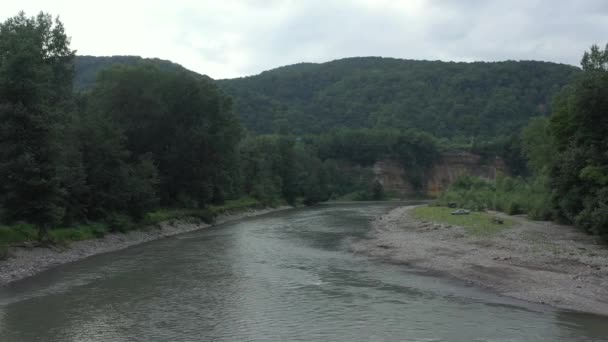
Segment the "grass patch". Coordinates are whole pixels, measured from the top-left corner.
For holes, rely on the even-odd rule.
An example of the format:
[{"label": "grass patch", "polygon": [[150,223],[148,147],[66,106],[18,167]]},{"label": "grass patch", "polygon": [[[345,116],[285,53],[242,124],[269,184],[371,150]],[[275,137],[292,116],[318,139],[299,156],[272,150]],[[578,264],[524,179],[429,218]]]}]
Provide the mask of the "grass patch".
[{"label": "grass patch", "polygon": [[151,225],[172,220],[190,218],[195,218],[207,223],[213,223],[216,217],[222,214],[249,209],[260,208],[264,206],[257,199],[250,197],[244,197],[238,199],[225,201],[225,203],[221,205],[212,205],[205,208],[179,208],[173,209],[167,208],[161,209],[148,213],[142,222],[146,225]]},{"label": "grass patch", "polygon": [[174,209],[164,208],[151,212],[146,215],[144,219],[141,223],[142,227],[159,224],[163,222],[174,220],[180,220],[190,218],[194,218],[206,223],[211,223],[215,220],[215,216],[208,208],[198,209],[194,209],[180,208]]},{"label": "grass patch", "polygon": [[[260,201],[251,197],[244,197],[239,199],[229,200],[221,205],[215,205],[205,208],[191,209],[187,208],[171,209],[160,209],[146,214],[143,220],[135,222],[128,216],[121,214],[110,214],[103,223],[94,223],[69,227],[57,227],[49,230],[49,236],[52,242],[61,245],[66,245],[72,242],[104,237],[108,233],[118,232],[123,233],[156,225],[165,221],[193,218],[212,224],[218,215],[250,209],[254,209],[263,207]],[[38,231],[33,225],[20,223],[8,226],[0,226],[0,260],[7,257],[9,245],[38,240]]]},{"label": "grass patch", "polygon": [[61,244],[65,244],[70,242],[86,240],[97,238],[102,238],[110,231],[107,225],[99,223],[95,223],[97,224],[83,225],[66,228],[57,228],[49,230],[49,236],[53,242]]},{"label": "grass patch", "polygon": [[8,245],[28,241],[32,241],[37,239],[38,234],[37,230],[33,225],[25,224],[16,224],[11,226],[0,226],[0,245]]},{"label": "grass patch", "polygon": [[445,223],[462,227],[470,234],[478,236],[485,236],[492,235],[513,226],[514,222],[507,219],[503,219],[503,224],[500,224],[492,222],[493,215],[483,212],[472,212],[468,215],[451,215],[451,213],[454,209],[444,207],[425,206],[413,208],[412,212],[413,216],[418,219],[423,220]]},{"label": "grass patch", "polygon": [[263,207],[262,203],[256,199],[252,197],[244,197],[239,199],[233,200],[228,200],[222,205],[217,206],[215,205],[210,206],[209,209],[215,216],[230,212],[248,209],[255,209]]}]

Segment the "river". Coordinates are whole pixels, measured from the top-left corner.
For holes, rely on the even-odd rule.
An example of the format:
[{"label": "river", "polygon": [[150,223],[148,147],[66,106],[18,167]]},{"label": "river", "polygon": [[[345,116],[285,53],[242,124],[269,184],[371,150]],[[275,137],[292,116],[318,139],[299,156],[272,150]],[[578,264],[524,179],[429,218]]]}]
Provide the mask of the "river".
[{"label": "river", "polygon": [[608,318],[562,311],[499,297],[457,282],[348,252],[348,241],[365,237],[371,218],[387,211],[395,204],[382,203],[323,205],[279,212],[151,242],[116,252],[92,257],[56,268],[0,289],[0,341],[88,342],[129,341],[576,341],[608,341]]}]

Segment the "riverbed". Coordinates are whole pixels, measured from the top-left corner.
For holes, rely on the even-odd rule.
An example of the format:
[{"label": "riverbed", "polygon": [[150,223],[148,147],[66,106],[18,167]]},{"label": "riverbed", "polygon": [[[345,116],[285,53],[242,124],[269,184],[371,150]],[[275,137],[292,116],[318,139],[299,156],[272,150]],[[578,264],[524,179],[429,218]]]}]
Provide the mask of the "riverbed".
[{"label": "riverbed", "polygon": [[154,241],[60,266],[14,283],[0,290],[0,341],[327,341],[608,341],[608,318],[559,310],[498,296],[473,287],[378,259],[351,253],[348,247],[353,240],[365,239],[370,227],[370,220],[394,208],[395,204],[386,203],[320,205],[309,208],[287,210]]}]

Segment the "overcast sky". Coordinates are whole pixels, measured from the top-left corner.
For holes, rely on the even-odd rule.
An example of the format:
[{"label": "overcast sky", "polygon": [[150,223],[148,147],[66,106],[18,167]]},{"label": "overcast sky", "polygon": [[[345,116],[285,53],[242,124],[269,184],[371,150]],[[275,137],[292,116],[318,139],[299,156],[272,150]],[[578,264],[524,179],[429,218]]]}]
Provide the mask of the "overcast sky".
[{"label": "overcast sky", "polygon": [[524,60],[544,60],[578,65],[582,53],[593,43],[605,44],[608,39],[608,0],[323,0],[174,0],[170,1],[142,0],[100,1],[76,0],[1,0],[0,15],[3,20],[23,9],[30,16],[42,10],[61,17],[72,40],[72,46],[81,55],[137,55],[171,60],[188,68],[215,78],[225,78],[249,75],[280,66],[300,62],[321,62],[352,56],[380,56],[415,59],[467,61]]}]

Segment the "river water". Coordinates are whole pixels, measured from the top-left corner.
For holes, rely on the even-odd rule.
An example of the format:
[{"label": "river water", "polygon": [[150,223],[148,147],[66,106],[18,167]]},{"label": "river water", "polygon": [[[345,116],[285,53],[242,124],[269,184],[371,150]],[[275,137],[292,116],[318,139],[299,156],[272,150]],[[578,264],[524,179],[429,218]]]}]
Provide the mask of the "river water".
[{"label": "river water", "polygon": [[369,219],[390,209],[391,204],[366,204],[324,205],[275,213],[152,242],[117,252],[93,257],[39,274],[0,290],[0,341],[88,342],[97,341],[444,341],[608,341],[608,318],[560,311],[503,298],[451,281],[385,262],[350,253],[347,248],[349,239],[363,238],[369,229]]}]

